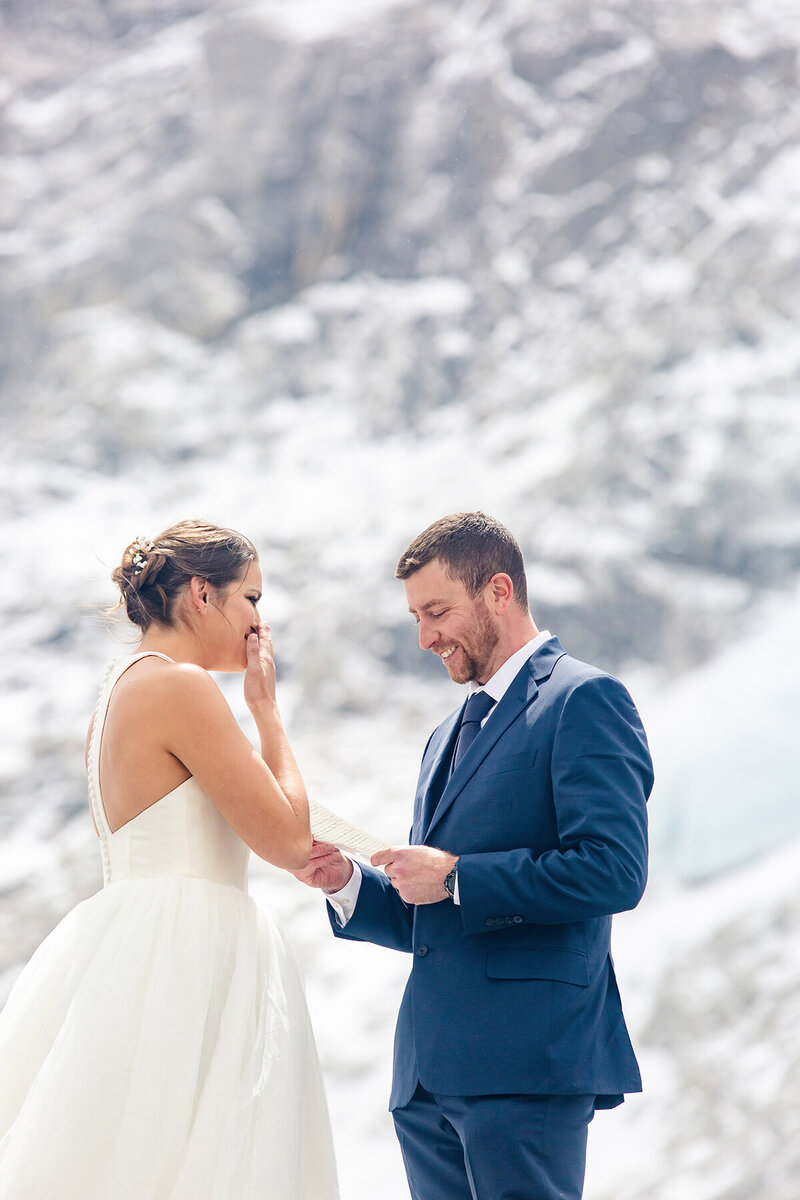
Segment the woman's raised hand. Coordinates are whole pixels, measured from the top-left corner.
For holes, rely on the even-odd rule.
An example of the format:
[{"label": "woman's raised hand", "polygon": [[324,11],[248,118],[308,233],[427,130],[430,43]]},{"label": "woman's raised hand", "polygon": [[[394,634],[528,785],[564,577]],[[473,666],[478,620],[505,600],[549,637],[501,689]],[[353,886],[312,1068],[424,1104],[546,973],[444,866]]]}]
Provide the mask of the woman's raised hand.
[{"label": "woman's raised hand", "polygon": [[276,675],[272,641],[269,625],[261,622],[247,638],[247,664],[244,683],[244,697],[250,711],[254,715],[266,706],[274,706],[276,701],[275,690]]}]

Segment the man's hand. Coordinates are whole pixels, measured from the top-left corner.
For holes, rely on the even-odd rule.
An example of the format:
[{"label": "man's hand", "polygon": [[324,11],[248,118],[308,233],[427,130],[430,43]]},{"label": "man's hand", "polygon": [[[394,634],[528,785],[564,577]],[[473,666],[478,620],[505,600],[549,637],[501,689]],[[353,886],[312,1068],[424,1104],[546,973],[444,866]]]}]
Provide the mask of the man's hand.
[{"label": "man's hand", "polygon": [[303,869],[291,872],[297,879],[311,887],[322,889],[328,892],[337,892],[348,883],[353,873],[353,863],[333,845],[314,841],[309,862]]},{"label": "man's hand", "polygon": [[370,860],[373,867],[384,866],[387,875],[403,900],[411,904],[426,904],[446,900],[447,896],[443,881],[458,861],[456,856],[441,850],[426,846],[410,846],[412,847],[390,848],[376,853]]}]

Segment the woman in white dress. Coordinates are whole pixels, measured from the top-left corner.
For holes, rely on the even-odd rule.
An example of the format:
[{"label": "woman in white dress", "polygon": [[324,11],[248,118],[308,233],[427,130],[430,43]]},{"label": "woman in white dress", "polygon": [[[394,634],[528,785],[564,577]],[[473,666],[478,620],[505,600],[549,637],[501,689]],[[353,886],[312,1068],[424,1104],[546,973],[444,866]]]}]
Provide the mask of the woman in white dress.
[{"label": "woman in white dress", "polygon": [[[75,908],[40,946],[14,987],[0,1018],[0,1199],[5,1200],[334,1200],[338,1193],[325,1097],[300,977],[278,926],[246,895],[249,850],[281,868],[304,867],[311,849],[307,796],[276,707],[274,665],[268,627],[260,622],[261,573],[256,552],[246,537],[202,522],[188,520],[128,549],[114,575],[131,621],[143,631],[139,649],[109,666],[86,743],[90,804],[101,847],[105,888]],[[260,736],[260,754],[249,744],[210,674],[244,671],[244,695]]]}]

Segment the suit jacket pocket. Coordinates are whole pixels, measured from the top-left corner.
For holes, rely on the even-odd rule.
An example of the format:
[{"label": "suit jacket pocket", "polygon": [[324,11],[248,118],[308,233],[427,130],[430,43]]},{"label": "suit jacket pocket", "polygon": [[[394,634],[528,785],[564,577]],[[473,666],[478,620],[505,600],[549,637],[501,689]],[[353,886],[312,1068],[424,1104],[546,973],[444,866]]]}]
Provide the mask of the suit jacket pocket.
[{"label": "suit jacket pocket", "polygon": [[489,978],[500,979],[538,979],[562,982],[584,987],[589,985],[587,956],[579,951],[559,949],[506,946],[498,946],[487,949],[486,973]]},{"label": "suit jacket pocket", "polygon": [[475,775],[476,779],[483,780],[487,778],[522,770],[528,770],[533,767],[537,756],[538,750],[529,750],[524,752],[507,755],[499,754],[495,755],[491,754],[478,769]]}]

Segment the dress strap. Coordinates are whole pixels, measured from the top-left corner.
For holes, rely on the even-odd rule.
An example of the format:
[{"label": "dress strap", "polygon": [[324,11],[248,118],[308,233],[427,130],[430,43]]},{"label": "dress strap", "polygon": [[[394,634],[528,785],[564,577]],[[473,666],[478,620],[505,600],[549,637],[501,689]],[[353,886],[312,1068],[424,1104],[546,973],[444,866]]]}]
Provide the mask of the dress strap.
[{"label": "dress strap", "polygon": [[89,800],[95,824],[100,840],[105,885],[110,882],[110,865],[109,840],[112,835],[105,811],[100,788],[99,763],[102,739],[109,703],[114,687],[124,672],[137,661],[148,656],[158,657],[170,662],[175,661],[156,651],[145,651],[112,660],[105,672],[93,718],[87,757],[88,784]]}]

